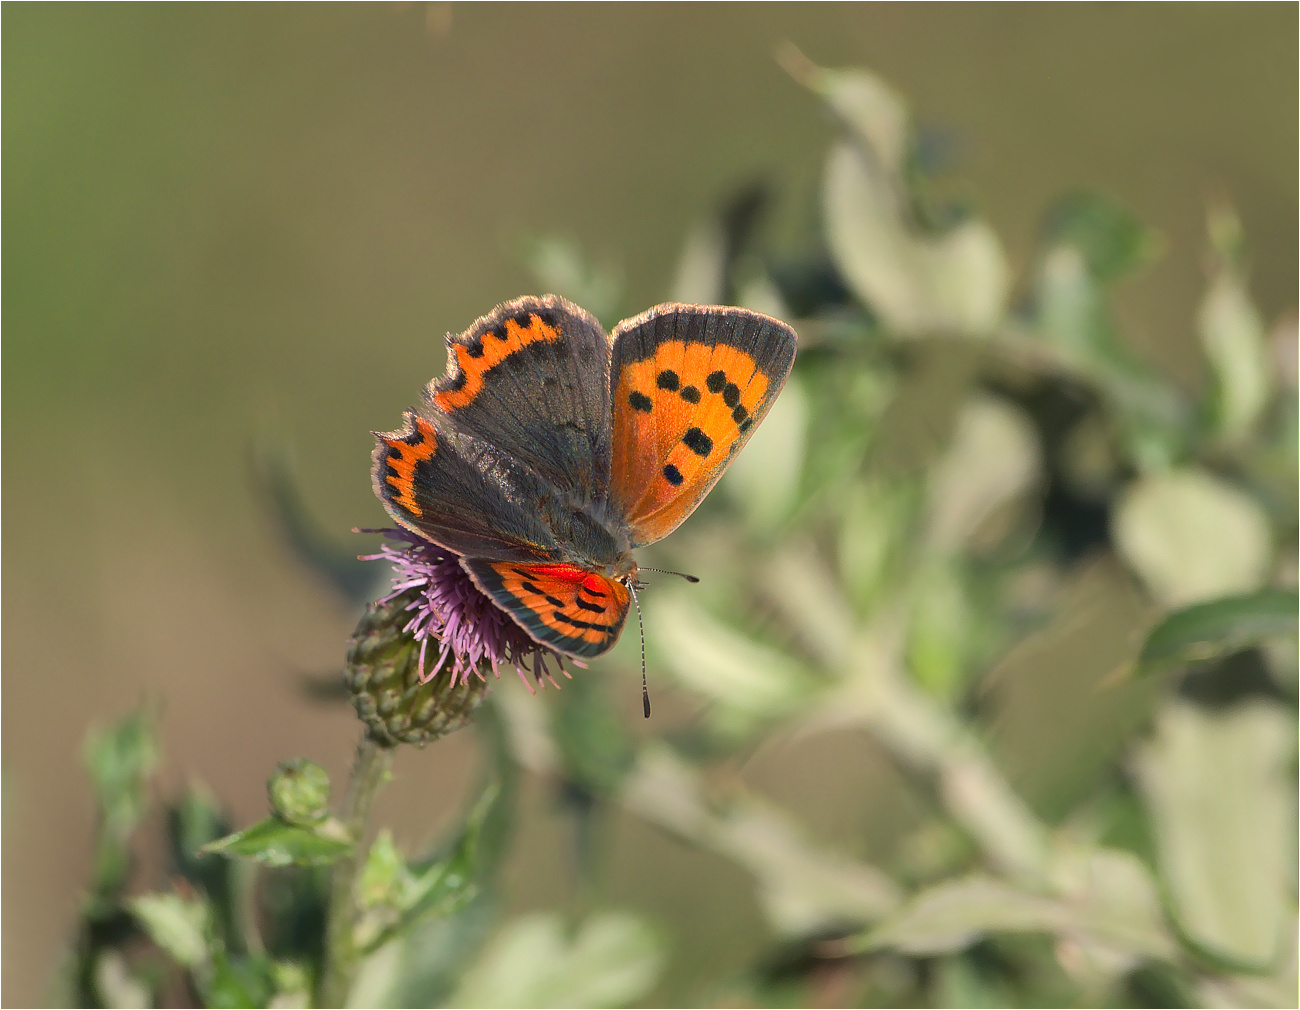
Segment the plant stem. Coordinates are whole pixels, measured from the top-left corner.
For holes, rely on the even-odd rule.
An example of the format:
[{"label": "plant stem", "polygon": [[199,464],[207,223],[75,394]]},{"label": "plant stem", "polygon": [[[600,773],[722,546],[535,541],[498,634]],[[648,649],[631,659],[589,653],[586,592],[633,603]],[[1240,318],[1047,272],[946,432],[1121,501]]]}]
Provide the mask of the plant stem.
[{"label": "plant stem", "polygon": [[357,952],[354,941],[354,930],[357,912],[355,886],[368,816],[378,791],[386,781],[395,749],[378,743],[367,732],[359,745],[340,817],[356,845],[351,853],[334,864],[331,879],[331,890],[327,922],[324,972],[317,1005],[325,1007],[344,1007],[357,970]]},{"label": "plant stem", "polygon": [[[1008,783],[978,739],[953,713],[918,690],[902,670],[903,630],[908,623],[905,609],[882,611],[865,627],[859,627],[834,581],[810,549],[785,551],[771,566],[768,577],[771,596],[803,631],[827,669],[841,671],[839,688],[826,696],[819,709],[806,716],[803,726],[861,725],[869,729],[898,761],[935,777],[938,795],[952,819],[970,834],[997,869],[1026,886],[1045,887],[1051,860],[1050,833]],[[905,601],[917,591],[908,586],[900,595]]]}]

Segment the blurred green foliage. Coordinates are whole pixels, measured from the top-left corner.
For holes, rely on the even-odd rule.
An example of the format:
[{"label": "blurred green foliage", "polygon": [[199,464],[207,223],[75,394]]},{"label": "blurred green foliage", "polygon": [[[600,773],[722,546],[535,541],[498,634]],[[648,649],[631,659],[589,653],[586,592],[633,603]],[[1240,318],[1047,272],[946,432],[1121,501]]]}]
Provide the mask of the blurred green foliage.
[{"label": "blurred green foliage", "polygon": [[[720,974],[684,1000],[697,1005],[1041,1006],[1293,1005],[1296,997],[1296,391],[1294,329],[1270,331],[1250,301],[1242,228],[1225,205],[1208,213],[1209,282],[1196,322],[1213,382],[1193,396],[1131,353],[1112,306],[1114,292],[1160,254],[1161,240],[1106,194],[1070,192],[1045,212],[1037,256],[1016,278],[994,230],[968,207],[937,203],[903,98],[866,70],[822,70],[788,48],[781,62],[841,124],[823,176],[821,214],[800,254],[762,244],[763,188],[745,188],[687,238],[674,298],[737,303],[787,318],[801,333],[799,359],[786,391],[690,528],[659,549],[666,564],[686,555],[710,576],[697,588],[658,586],[645,605],[647,645],[653,679],[672,678],[676,718],[633,731],[611,706],[597,672],[581,672],[552,705],[502,689],[480,715],[490,773],[461,825],[425,856],[411,859],[382,831],[363,854],[354,941],[365,958],[350,999],[354,1005],[608,1006],[648,1001],[675,954],[665,929],[606,903],[598,865],[613,813],[639,818],[748,872],[771,947],[747,972]],[[69,1001],[106,1006],[184,996],[209,1006],[307,1005],[322,973],[323,880],[313,866],[359,855],[360,840],[321,810],[320,774],[311,772],[312,817],[286,815],[284,771],[272,784],[276,813],[230,836],[211,797],[192,789],[169,819],[178,876],[171,891],[125,897],[130,836],[142,818],[156,753],[149,716],[141,713],[91,743],[88,759],[101,803],[100,855],[70,978]],[[727,772],[767,743],[847,730],[867,735],[904,775],[918,814],[891,854],[871,862],[817,841],[813,829]],[[574,821],[579,878],[572,905],[499,922],[495,882],[515,815],[519,768],[553,781]],[[622,273],[562,239],[535,239],[525,253],[540,282],[611,320],[622,310]],[[1047,741],[1017,777],[997,732],[997,713],[1038,689],[1077,707],[1077,732]],[[1085,681],[1048,666],[1102,627],[1130,629],[1101,644],[1110,671]]]}]

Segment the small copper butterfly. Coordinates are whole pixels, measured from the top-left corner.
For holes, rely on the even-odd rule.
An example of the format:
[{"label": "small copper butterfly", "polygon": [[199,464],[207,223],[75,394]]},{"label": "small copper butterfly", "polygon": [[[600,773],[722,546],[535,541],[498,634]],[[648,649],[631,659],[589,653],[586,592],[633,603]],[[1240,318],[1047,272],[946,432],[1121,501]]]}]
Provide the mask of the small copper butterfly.
[{"label": "small copper butterfly", "polygon": [[448,372],[427,384],[423,410],[406,412],[401,429],[376,435],[372,474],[375,491],[396,523],[459,556],[459,563],[478,588],[540,644],[578,659],[600,656],[615,644],[624,625],[639,569],[631,551],[664,538],[693,512],[768,411],[790,373],[798,340],[793,328],[773,318],[740,308],[665,304],[618,324],[609,336],[585,310],[557,296],[521,298],[498,307],[458,336],[447,335]]}]

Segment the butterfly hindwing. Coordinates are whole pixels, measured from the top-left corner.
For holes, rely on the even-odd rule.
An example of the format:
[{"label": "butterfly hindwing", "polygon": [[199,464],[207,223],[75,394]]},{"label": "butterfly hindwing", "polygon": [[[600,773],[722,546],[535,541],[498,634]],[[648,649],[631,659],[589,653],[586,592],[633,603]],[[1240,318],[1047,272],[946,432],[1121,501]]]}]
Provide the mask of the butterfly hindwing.
[{"label": "butterfly hindwing", "polygon": [[608,485],[611,428],[605,387],[610,341],[597,321],[578,306],[553,295],[521,298],[497,307],[457,337],[448,336],[448,372],[428,386],[425,398],[457,428],[491,444],[551,484],[559,492],[583,504],[602,501]]},{"label": "butterfly hindwing", "polygon": [[372,478],[375,492],[397,523],[456,553],[511,560],[542,560],[559,556],[554,532],[541,521],[537,509],[520,504],[540,497],[540,483],[536,477],[483,442],[451,430],[443,418],[430,419],[408,411],[402,427],[390,433],[376,433]]},{"label": "butterfly hindwing", "polygon": [[742,309],[665,304],[619,325],[614,331],[609,383],[613,429],[610,499],[631,527],[631,547],[647,544],[665,537],[694,510],[759,424],[782,387],[794,360],[797,338],[792,328],[775,319]]},{"label": "butterfly hindwing", "polygon": [[625,586],[602,575],[568,564],[525,564],[493,561],[477,558],[462,558],[460,563],[478,587],[486,593],[538,642],[564,653],[581,658],[591,658],[606,652],[618,638],[628,612],[630,596]]}]

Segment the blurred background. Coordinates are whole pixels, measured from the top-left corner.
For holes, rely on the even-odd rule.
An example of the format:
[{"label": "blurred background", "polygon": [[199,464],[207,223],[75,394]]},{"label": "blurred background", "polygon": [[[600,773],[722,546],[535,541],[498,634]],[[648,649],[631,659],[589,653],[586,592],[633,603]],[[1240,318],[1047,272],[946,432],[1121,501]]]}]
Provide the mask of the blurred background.
[{"label": "blurred background", "polygon": [[[1061,192],[1083,185],[1110,195],[1158,234],[1161,253],[1113,297],[1126,348],[1191,398],[1210,383],[1196,325],[1209,267],[1206,208],[1231,201],[1248,242],[1249,291],[1269,332],[1296,307],[1297,12],[1293,5],[1040,6],[1036,5],[7,5],[3,13],[5,559],[3,757],[3,1002],[40,1002],[74,923],[93,851],[94,804],[80,759],[83,735],[152,698],[161,711],[164,795],[201,778],[244,825],[265,813],[264,777],[282,757],[310,756],[342,781],[359,732],[350,707],[305,692],[304,681],[339,670],[357,604],[318,577],[288,546],[258,472],[258,460],[280,459],[320,534],[343,554],[375,546],[349,529],[386,525],[369,483],[370,430],[389,430],[445,361],[441,338],[506,300],[589,269],[582,290],[606,293],[606,325],[680,292],[700,236],[745,193],[762,192],[761,249],[802,250],[818,227],[825,156],[841,127],[773,56],[786,40],[821,67],[868,67],[906,98],[932,160],[962,181],[952,191],[996,231],[1013,277],[1024,278],[1037,254],[1044,211]],[[1085,623],[1000,666],[989,744],[1006,775],[1049,822],[1071,807],[1093,763],[1116,763],[1116,741],[1150,721],[1153,691],[1146,683],[1099,697],[1092,686],[1114,666],[1149,603],[1115,565],[1056,590],[1086,596]],[[621,813],[608,822],[602,900],[644,916],[672,939],[651,1002],[705,1000],[704,985],[750,968],[775,943],[746,874],[732,863]],[[908,781],[868,737],[850,732],[752,742],[719,773],[799,815],[818,843],[886,864],[924,815]],[[506,913],[562,907],[573,899],[573,827],[550,779],[530,775],[501,887]],[[418,847],[458,817],[480,757],[470,732],[401,756],[375,818]],[[635,634],[584,676],[610,678],[605,696],[634,733],[640,733]],[[651,659],[658,733],[699,715],[687,682]],[[703,524],[725,521],[718,510],[692,519],[658,557],[709,577]],[[912,405],[922,435],[895,438],[896,452],[925,455],[925,406],[944,399],[942,375]],[[144,833],[140,886],[165,886],[160,845]],[[941,354],[913,371],[944,372]]]}]

